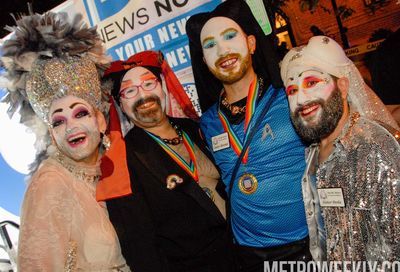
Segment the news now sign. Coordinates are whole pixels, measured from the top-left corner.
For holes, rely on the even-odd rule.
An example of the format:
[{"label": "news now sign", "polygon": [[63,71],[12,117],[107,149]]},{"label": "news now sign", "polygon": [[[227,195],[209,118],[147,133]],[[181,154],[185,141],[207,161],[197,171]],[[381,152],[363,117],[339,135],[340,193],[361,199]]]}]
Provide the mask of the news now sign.
[{"label": "news now sign", "polygon": [[[69,13],[81,13],[91,26],[97,26],[97,30],[101,37],[110,56],[115,60],[125,60],[134,54],[146,50],[161,50],[170,66],[174,70],[196,108],[200,112],[191,66],[189,48],[185,28],[186,22],[191,15],[212,10],[224,0],[72,0],[64,9]],[[247,0],[256,17],[266,34],[270,31],[270,26],[262,0]],[[59,11],[64,8],[60,7]]]},{"label": "news now sign", "polygon": [[125,60],[134,54],[146,50],[158,50],[162,51],[171,68],[174,70],[198,111],[200,110],[197,95],[195,89],[191,66],[189,48],[185,28],[186,22],[191,15],[212,10],[223,1],[219,0],[127,0],[74,0],[72,3],[73,6],[66,10],[70,13],[82,13],[87,22],[92,26],[97,26],[97,30],[101,37],[105,45],[108,54],[115,60]]}]

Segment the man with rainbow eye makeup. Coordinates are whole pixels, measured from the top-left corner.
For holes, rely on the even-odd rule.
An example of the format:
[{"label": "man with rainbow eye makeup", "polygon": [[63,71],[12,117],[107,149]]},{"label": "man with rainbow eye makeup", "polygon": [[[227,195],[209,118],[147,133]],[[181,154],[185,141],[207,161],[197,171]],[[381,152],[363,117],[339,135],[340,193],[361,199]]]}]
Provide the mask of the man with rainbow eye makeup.
[{"label": "man with rainbow eye makeup", "polygon": [[[226,230],[225,211],[225,204],[216,187],[220,176],[200,135],[197,123],[187,118],[178,117],[171,112],[170,100],[175,99],[185,115],[194,118],[198,118],[191,101],[161,53],[156,51],[144,51],[131,56],[128,60],[114,62],[106,73],[106,77],[114,80],[113,96],[124,114],[134,126],[125,136],[126,150],[126,160],[131,180],[124,180],[132,192],[108,197],[107,206],[111,220],[114,225],[121,242],[122,252],[128,264],[139,272],[149,271],[178,272],[231,272],[231,254],[229,237]],[[124,154],[117,154],[119,159],[125,159]],[[116,188],[114,181],[109,187]]]},{"label": "man with rainbow eye makeup", "polygon": [[229,198],[227,202],[227,218],[234,240],[234,251],[239,271],[264,271],[264,261],[304,261],[311,260],[308,238],[308,231],[301,188],[301,180],[305,166],[305,147],[291,123],[289,107],[280,77],[277,54],[271,37],[265,35],[255,19],[245,1],[232,1],[228,0],[217,7],[214,11],[193,15],[188,21],[186,27],[188,35],[195,81],[203,113],[201,120],[201,128],[208,145],[221,172],[224,185]]},{"label": "man with rainbow eye makeup", "polygon": [[303,140],[311,145],[307,150],[307,165],[302,184],[304,200],[309,228],[310,241],[318,245],[318,249],[312,252],[314,260],[343,261],[376,261],[381,269],[383,261],[397,261],[400,255],[400,193],[400,144],[400,133],[396,128],[396,124],[377,96],[368,88],[354,64],[346,56],[342,48],[333,39],[323,36],[317,36],[310,39],[306,46],[291,49],[282,61],[281,75],[285,85],[291,112],[291,118],[296,129]]}]

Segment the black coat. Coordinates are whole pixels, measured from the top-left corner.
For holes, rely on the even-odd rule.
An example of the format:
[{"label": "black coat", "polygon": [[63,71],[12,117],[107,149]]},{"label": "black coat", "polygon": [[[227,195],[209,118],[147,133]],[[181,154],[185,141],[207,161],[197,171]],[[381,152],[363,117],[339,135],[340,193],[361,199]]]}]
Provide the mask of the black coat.
[{"label": "black coat", "polygon": [[[106,201],[111,220],[119,237],[123,255],[131,269],[136,272],[181,271],[231,271],[230,266],[231,261],[229,239],[226,230],[226,223],[222,215],[212,201],[189,174],[177,164],[173,160],[143,129],[135,127],[125,136],[127,159],[131,180],[132,195]],[[187,119],[172,119],[174,123],[179,125],[189,136],[194,143],[211,159],[210,155],[200,136],[197,124]],[[172,190],[166,188],[166,178],[172,174],[180,176],[184,181]]]}]

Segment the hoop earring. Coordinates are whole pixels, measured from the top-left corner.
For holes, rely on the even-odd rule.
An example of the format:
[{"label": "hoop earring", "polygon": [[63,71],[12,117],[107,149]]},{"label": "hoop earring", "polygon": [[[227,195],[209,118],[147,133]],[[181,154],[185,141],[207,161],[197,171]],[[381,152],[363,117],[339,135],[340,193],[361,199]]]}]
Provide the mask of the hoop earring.
[{"label": "hoop earring", "polygon": [[109,150],[111,145],[111,141],[109,137],[103,132],[100,133],[101,142],[102,146],[107,150]]}]

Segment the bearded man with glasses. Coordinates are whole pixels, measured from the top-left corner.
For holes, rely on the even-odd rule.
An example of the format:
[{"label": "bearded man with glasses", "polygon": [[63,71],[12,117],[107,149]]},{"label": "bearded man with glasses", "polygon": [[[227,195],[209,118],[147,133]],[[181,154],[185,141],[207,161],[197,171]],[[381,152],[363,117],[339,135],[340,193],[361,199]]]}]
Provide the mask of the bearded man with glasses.
[{"label": "bearded man with glasses", "polygon": [[[131,179],[127,181],[132,193],[110,194],[107,203],[110,219],[116,229],[126,261],[137,271],[205,271],[213,271],[217,272],[232,271],[229,241],[226,228],[224,200],[217,191],[217,186],[220,176],[200,136],[198,125],[192,119],[171,117],[177,112],[184,113],[187,117],[198,118],[188,96],[160,52],[146,51],[134,55],[126,61],[113,62],[105,77],[113,80],[113,96],[123,113],[134,126],[125,136],[127,165]],[[117,189],[116,183],[110,183],[111,190]],[[123,154],[119,154],[118,160],[126,159]],[[118,175],[118,168],[114,167],[113,174]],[[111,118],[111,128],[115,120]]]}]

